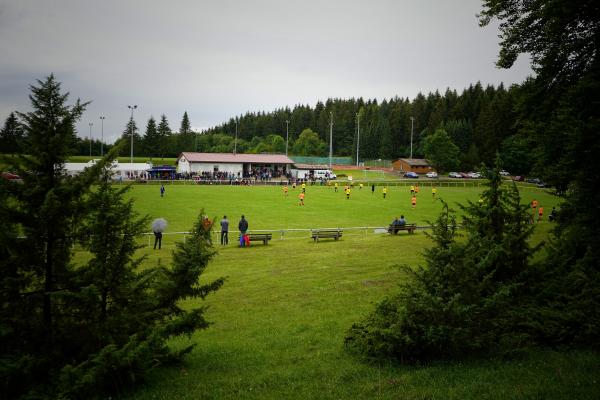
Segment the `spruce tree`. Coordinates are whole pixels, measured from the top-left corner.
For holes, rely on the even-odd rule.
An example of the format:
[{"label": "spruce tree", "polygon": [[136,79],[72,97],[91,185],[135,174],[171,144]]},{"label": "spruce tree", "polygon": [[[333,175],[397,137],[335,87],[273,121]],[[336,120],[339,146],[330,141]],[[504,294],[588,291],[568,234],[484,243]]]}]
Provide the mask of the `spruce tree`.
[{"label": "spruce tree", "polygon": [[12,112],[6,120],[4,126],[0,132],[0,153],[10,154],[19,152],[23,147],[24,135],[23,131],[14,112]]},{"label": "spruce tree", "polygon": [[157,128],[157,132],[159,140],[159,154],[161,158],[165,157],[168,154],[176,155],[177,151],[171,142],[172,137],[171,132],[168,121],[166,115],[162,114],[160,122]]},{"label": "spruce tree", "polygon": [[349,348],[368,357],[394,358],[402,362],[510,353],[522,349],[535,342],[535,335],[532,328],[536,323],[528,287],[532,282],[531,257],[536,249],[529,246],[528,239],[532,232],[526,205],[522,205],[515,185],[503,188],[498,161],[496,168],[488,176],[488,187],[482,194],[483,204],[470,202],[462,208],[465,215],[463,222],[466,240],[458,240],[456,217],[447,204],[435,223],[432,236],[435,246],[425,251],[426,268],[402,268],[411,277],[399,294],[384,300],[362,321],[353,325],[346,336],[346,343]]},{"label": "spruce tree", "polygon": [[147,123],[145,134],[142,139],[144,152],[144,155],[151,157],[156,156],[160,154],[160,138],[154,118],[151,116]]}]

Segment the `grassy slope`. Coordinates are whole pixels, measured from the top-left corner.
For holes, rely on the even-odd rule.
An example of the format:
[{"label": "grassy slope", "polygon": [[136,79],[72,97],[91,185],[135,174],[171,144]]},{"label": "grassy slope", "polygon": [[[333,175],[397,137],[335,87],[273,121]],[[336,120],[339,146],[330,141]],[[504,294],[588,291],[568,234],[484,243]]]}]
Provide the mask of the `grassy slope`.
[{"label": "grassy slope", "polygon": [[[517,361],[478,361],[415,367],[394,366],[387,363],[371,365],[362,362],[343,350],[344,333],[350,325],[372,309],[373,304],[394,291],[402,276],[395,265],[403,263],[415,266],[421,262],[420,251],[430,243],[421,231],[414,235],[347,235],[340,241],[311,242],[307,234],[292,240],[273,240],[268,246],[258,245],[243,250],[233,246],[221,247],[203,279],[228,276],[224,288],[203,302],[210,307],[207,315],[214,325],[190,338],[197,346],[181,369],[158,369],[146,385],[131,397],[142,399],[254,398],[441,398],[584,398],[596,392],[599,383],[594,368],[600,357],[586,352],[578,353],[537,352]],[[171,223],[169,230],[187,230],[199,207],[204,206],[211,215],[230,214],[234,223],[242,211],[249,217],[251,228],[305,228],[322,226],[386,225],[394,214],[407,210],[408,193],[392,191],[387,200],[363,190],[348,200],[326,188],[308,187],[306,208],[298,207],[295,196],[283,197],[281,188],[255,187],[167,186],[167,197],[159,199],[157,187],[136,186],[132,194],[140,211],[167,218]],[[420,198],[417,210],[408,214],[410,221],[433,219],[440,206],[429,195]],[[171,237],[160,252],[145,248],[141,252],[149,256],[148,263],[170,261]],[[478,197],[475,189],[444,189],[443,195],[451,202]],[[535,241],[543,240],[551,225],[546,222],[536,227]],[[547,206],[555,199],[536,191],[523,196],[527,200],[534,195]],[[173,346],[184,346],[188,340],[174,341]]]}]

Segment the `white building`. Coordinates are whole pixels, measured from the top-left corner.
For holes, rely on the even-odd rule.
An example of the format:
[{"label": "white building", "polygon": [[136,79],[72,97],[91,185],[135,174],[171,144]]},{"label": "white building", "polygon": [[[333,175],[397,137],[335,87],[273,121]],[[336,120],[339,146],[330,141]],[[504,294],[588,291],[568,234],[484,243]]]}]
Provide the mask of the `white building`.
[{"label": "white building", "polygon": [[246,177],[250,176],[257,171],[270,171],[274,177],[290,172],[293,161],[285,155],[275,154],[243,154],[221,153],[206,153],[184,152],[177,159],[177,173],[202,174],[210,174],[223,173],[228,175],[232,174],[236,177]]},{"label": "white building", "polygon": [[[147,162],[145,163],[119,163],[118,161],[114,161],[111,167],[111,171],[116,179],[130,180],[139,179],[148,179],[149,177],[148,170],[152,169],[152,163]],[[72,163],[68,162],[63,165],[67,174],[72,176],[80,174],[85,168],[93,166],[100,160],[97,159],[88,161],[87,163]]]},{"label": "white building", "polygon": [[305,164],[297,163],[291,171],[292,176],[297,179],[320,179],[318,178],[327,179],[333,178],[335,177],[332,171],[330,170],[328,165],[322,164]]}]

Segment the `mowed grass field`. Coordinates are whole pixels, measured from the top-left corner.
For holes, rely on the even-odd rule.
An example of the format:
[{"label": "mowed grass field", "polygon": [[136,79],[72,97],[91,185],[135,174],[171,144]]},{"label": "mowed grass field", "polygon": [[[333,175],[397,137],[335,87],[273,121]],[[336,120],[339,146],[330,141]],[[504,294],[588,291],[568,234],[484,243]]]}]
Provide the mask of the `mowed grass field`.
[{"label": "mowed grass field", "polygon": [[[125,394],[128,399],[420,399],[594,398],[600,389],[598,373],[599,355],[588,352],[537,351],[517,360],[483,360],[441,363],[419,366],[401,366],[388,362],[366,363],[345,351],[343,341],[346,330],[373,308],[374,304],[397,290],[397,285],[405,278],[397,268],[399,264],[418,265],[422,263],[421,251],[431,244],[423,232],[391,236],[367,230],[345,235],[340,241],[326,240],[315,244],[306,231],[281,236],[275,233],[270,245],[254,244],[249,248],[236,248],[235,233],[230,234],[230,246],[221,246],[215,241],[218,253],[201,279],[208,281],[220,276],[228,277],[224,287],[203,301],[191,301],[188,306],[208,305],[207,318],[214,323],[210,328],[172,343],[175,348],[195,342],[196,347],[180,368],[156,368],[136,392]],[[130,193],[140,214],[167,218],[170,224],[167,232],[188,231],[202,206],[211,217],[229,216],[232,230],[236,230],[239,215],[246,214],[251,230],[304,229],[322,227],[386,226],[394,216],[404,213],[410,222],[421,224],[434,219],[441,207],[428,190],[420,194],[416,210],[411,209],[408,188],[390,188],[387,199],[383,200],[380,189],[374,195],[366,188],[352,190],[351,200],[327,187],[308,187],[305,207],[298,206],[298,188],[285,197],[281,187],[235,187],[227,186],[167,185],[165,198],[160,198],[158,186],[137,185]],[[161,251],[146,247],[139,252],[148,256],[146,263],[169,263],[174,240],[182,240],[182,235],[166,235]],[[438,193],[451,204],[479,198],[479,188],[442,188]],[[558,199],[537,189],[527,189],[522,191],[524,203],[536,197],[549,211]],[[552,224],[546,222],[536,225],[535,242],[545,240]]]}]

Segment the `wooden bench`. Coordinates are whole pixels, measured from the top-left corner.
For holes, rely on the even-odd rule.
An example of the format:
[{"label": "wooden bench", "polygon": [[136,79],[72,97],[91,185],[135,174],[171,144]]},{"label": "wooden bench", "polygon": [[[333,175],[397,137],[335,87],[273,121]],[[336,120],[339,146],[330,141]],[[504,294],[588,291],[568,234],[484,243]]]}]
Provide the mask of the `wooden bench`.
[{"label": "wooden bench", "polygon": [[394,226],[390,224],[388,228],[388,233],[393,234],[397,234],[398,231],[402,231],[406,230],[409,234],[413,234],[416,229],[416,224],[412,224],[398,225]]},{"label": "wooden bench", "polygon": [[250,242],[255,241],[262,241],[266,246],[268,243],[268,241],[272,239],[272,234],[270,233],[249,233],[246,235],[248,235]]},{"label": "wooden bench", "polygon": [[311,238],[316,242],[318,242],[320,238],[333,238],[337,241],[342,235],[343,231],[339,229],[322,229],[318,230],[312,230],[311,233]]}]

